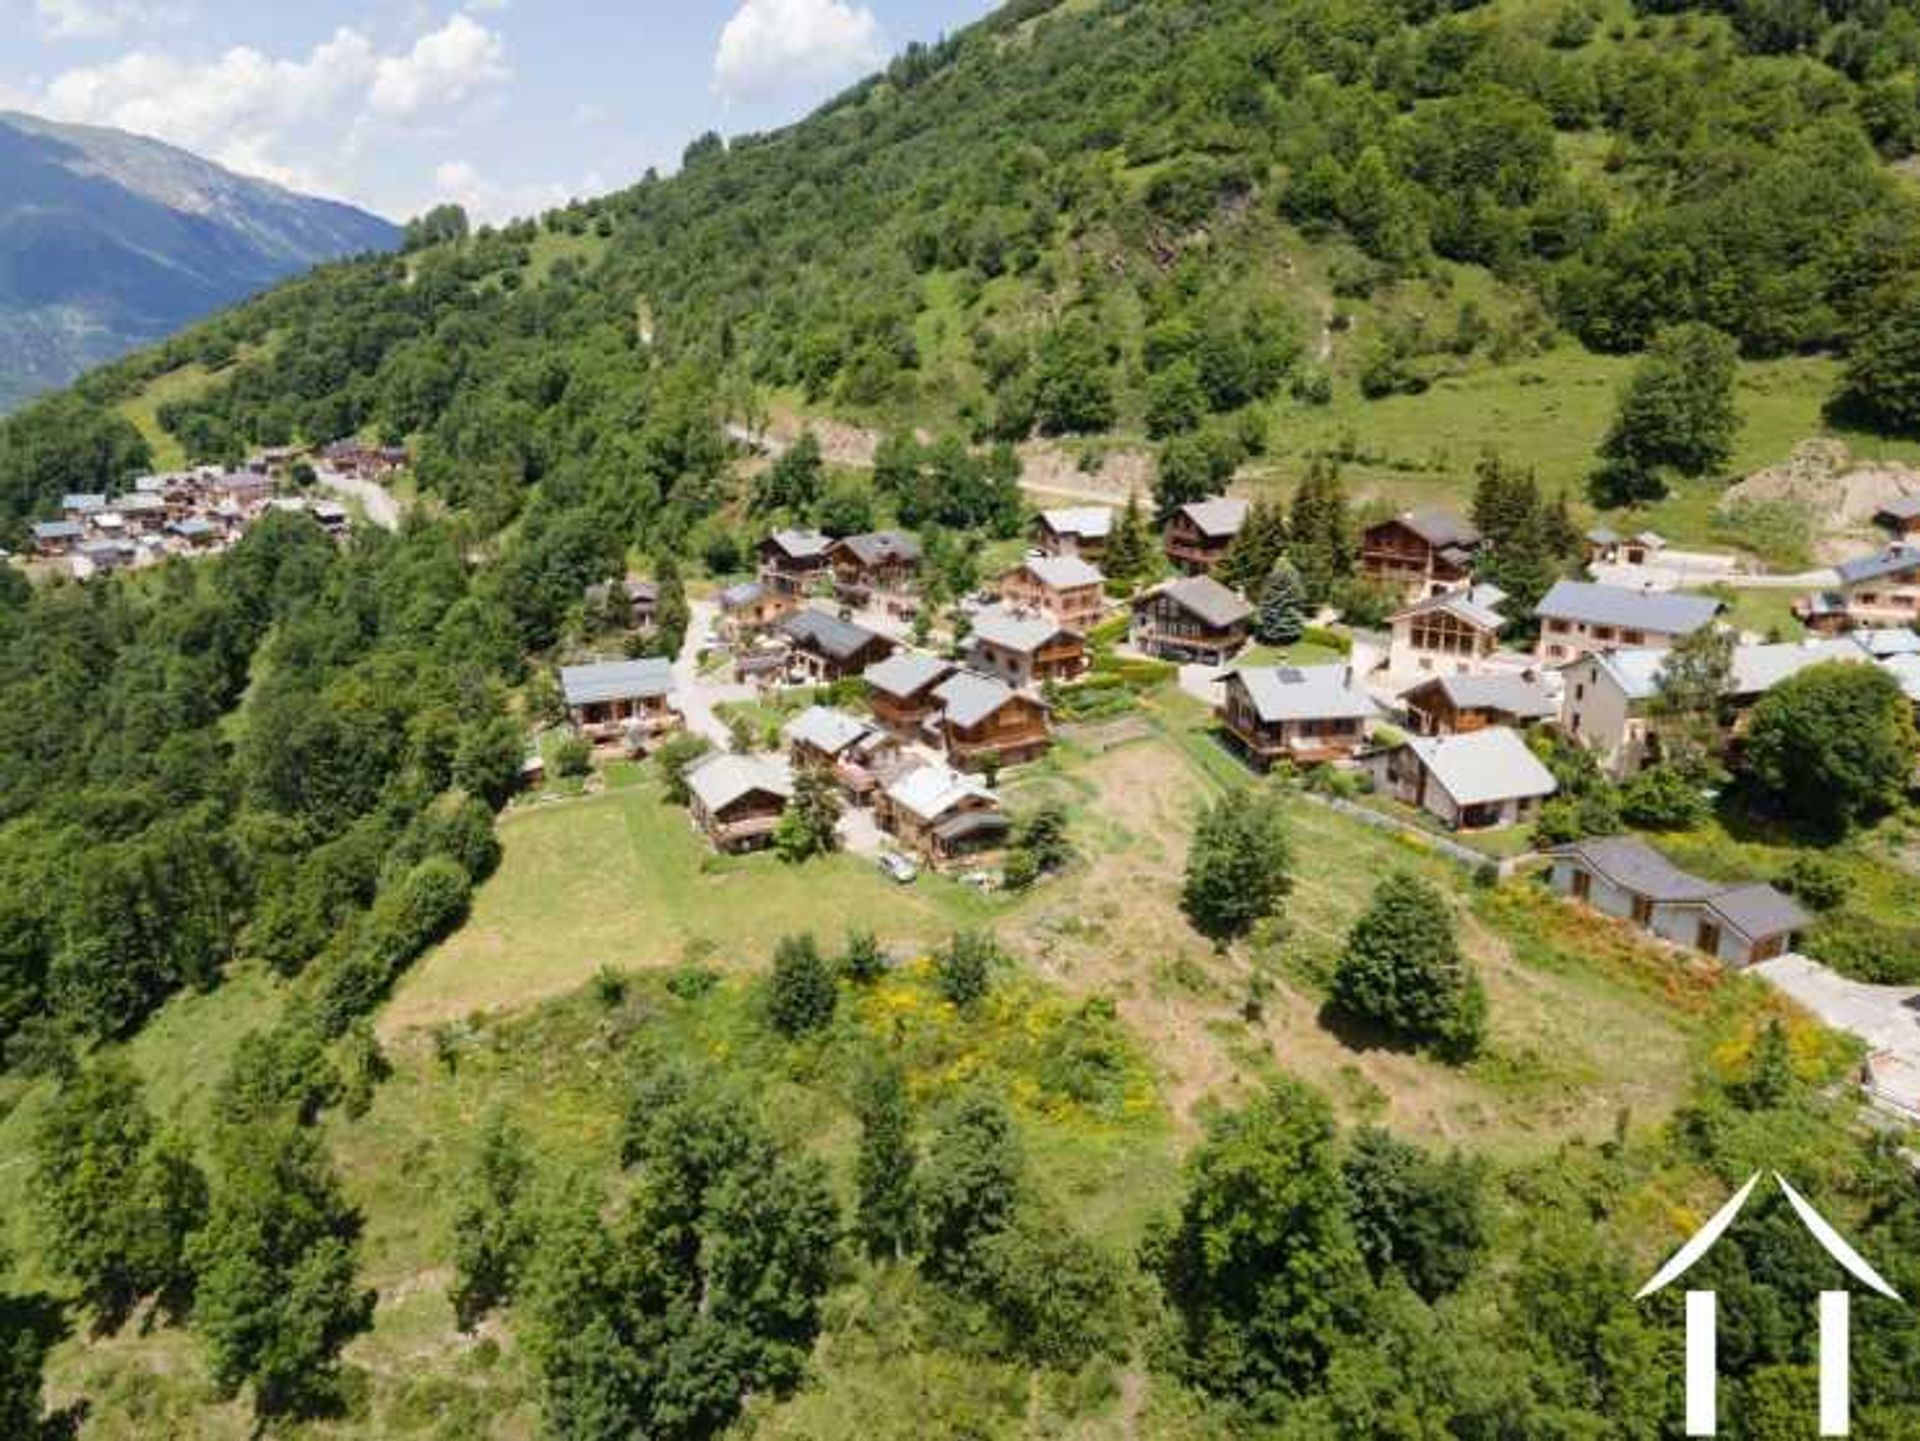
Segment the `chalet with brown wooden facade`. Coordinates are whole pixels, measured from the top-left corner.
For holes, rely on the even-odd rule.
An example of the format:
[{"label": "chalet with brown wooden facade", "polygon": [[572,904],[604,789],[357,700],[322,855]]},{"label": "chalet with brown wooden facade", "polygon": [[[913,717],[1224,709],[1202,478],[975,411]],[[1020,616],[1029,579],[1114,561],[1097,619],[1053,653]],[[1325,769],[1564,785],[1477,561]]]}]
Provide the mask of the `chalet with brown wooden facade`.
[{"label": "chalet with brown wooden facade", "polygon": [[898,531],[881,531],[846,537],[835,542],[828,556],[836,594],[851,605],[865,605],[876,593],[899,595],[910,591],[916,583],[922,554],[921,542],[913,535]]},{"label": "chalet with brown wooden facade", "polygon": [[1870,555],[1846,561],[1834,567],[1839,581],[1837,589],[1812,595],[1796,605],[1796,613],[1810,628],[1827,634],[1863,628],[1911,627],[1920,622],[1920,544],[1898,542]]},{"label": "chalet with brown wooden facade", "polygon": [[1248,506],[1246,501],[1226,496],[1182,505],[1169,520],[1164,534],[1164,548],[1168,559],[1175,568],[1188,574],[1209,574],[1224,558],[1246,521]]},{"label": "chalet with brown wooden facade", "polygon": [[766,847],[793,793],[791,774],[784,761],[756,754],[716,753],[699,762],[686,772],[690,818],[716,848],[727,853]]},{"label": "chalet with brown wooden facade", "polygon": [[1277,761],[1311,764],[1350,759],[1366,743],[1369,725],[1381,712],[1349,666],[1334,664],[1308,667],[1252,667],[1235,670],[1225,678],[1225,698],[1217,713],[1220,723],[1256,769],[1266,771]]},{"label": "chalet with brown wooden facade", "polygon": [[769,588],[797,595],[808,593],[829,571],[833,539],[817,531],[782,530],[769,535],[759,546],[759,579]]},{"label": "chalet with brown wooden facade", "polygon": [[1030,611],[1043,615],[1065,628],[1084,635],[1099,623],[1105,608],[1104,577],[1098,568],[1077,556],[1030,556],[1000,578],[1000,592],[1003,602],[1013,611]]},{"label": "chalet with brown wooden facade", "polygon": [[1449,512],[1435,508],[1407,512],[1368,527],[1362,534],[1359,568],[1364,579],[1414,600],[1461,587],[1469,581],[1474,560],[1482,547],[1482,537],[1468,522]]},{"label": "chalet with brown wooden facade", "polygon": [[1889,531],[1898,539],[1920,541],[1920,495],[1907,495],[1889,501],[1876,512],[1874,519],[1876,524]]},{"label": "chalet with brown wooden facade", "polygon": [[1050,712],[1043,702],[990,676],[963,670],[944,680],[934,691],[940,709],[931,723],[952,763],[968,770],[988,764],[1013,765],[1036,759],[1051,746]]},{"label": "chalet with brown wooden facade", "polygon": [[1132,603],[1130,638],[1134,647],[1151,656],[1181,663],[1223,664],[1242,649],[1250,638],[1253,609],[1240,595],[1208,576],[1191,576],[1164,583],[1137,596]]},{"label": "chalet with brown wooden facade", "polygon": [[1054,681],[1070,680],[1084,672],[1088,663],[1083,634],[1066,628],[1045,615],[1016,613],[1001,607],[991,607],[973,616],[968,662],[974,669],[997,677],[1016,687]]},{"label": "chalet with brown wooden facade", "polygon": [[789,672],[801,679],[817,683],[829,683],[859,674],[893,654],[895,642],[861,626],[813,608],[802,608],[780,618],[773,626],[773,632],[785,640],[789,649]]},{"label": "chalet with brown wooden facade", "polygon": [[812,706],[785,725],[782,732],[795,768],[811,767],[827,771],[850,799],[859,804],[867,804],[878,790],[880,773],[897,754],[897,745],[886,732],[852,714],[830,707]]},{"label": "chalet with brown wooden facade", "polygon": [[1559,708],[1542,685],[1520,674],[1438,675],[1401,694],[1400,700],[1414,729],[1421,735],[1440,736],[1470,733],[1498,725],[1520,730],[1557,716]]},{"label": "chalet with brown wooden facade", "polygon": [[674,684],[670,662],[662,657],[561,667],[560,677],[564,702],[578,734],[597,744],[624,742],[631,749],[640,749],[661,733],[677,727],[681,716],[669,704]]},{"label": "chalet with brown wooden facade", "polygon": [[997,849],[1004,845],[1011,827],[994,793],[977,779],[941,764],[926,764],[899,775],[877,792],[873,814],[878,825],[907,849],[933,866]]},{"label": "chalet with brown wooden facade", "polygon": [[1095,562],[1105,553],[1115,521],[1115,512],[1107,506],[1092,505],[1042,511],[1036,518],[1032,532],[1034,543],[1044,554],[1055,556],[1075,556]]},{"label": "chalet with brown wooden facade", "polygon": [[941,706],[935,691],[956,669],[950,662],[903,650],[862,673],[868,689],[868,701],[877,723],[901,740],[918,739]]}]

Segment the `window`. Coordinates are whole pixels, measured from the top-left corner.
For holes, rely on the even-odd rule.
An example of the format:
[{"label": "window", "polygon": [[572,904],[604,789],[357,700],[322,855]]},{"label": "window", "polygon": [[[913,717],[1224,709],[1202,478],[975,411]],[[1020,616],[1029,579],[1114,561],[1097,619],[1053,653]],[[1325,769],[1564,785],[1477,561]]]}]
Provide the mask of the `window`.
[{"label": "window", "polygon": [[1590,899],[1591,887],[1591,875],[1583,870],[1575,870],[1571,877],[1571,894],[1577,899],[1584,901]]},{"label": "window", "polygon": [[1623,643],[1629,645],[1641,645],[1646,637],[1642,631],[1631,629],[1625,629],[1620,632],[1620,637]]}]

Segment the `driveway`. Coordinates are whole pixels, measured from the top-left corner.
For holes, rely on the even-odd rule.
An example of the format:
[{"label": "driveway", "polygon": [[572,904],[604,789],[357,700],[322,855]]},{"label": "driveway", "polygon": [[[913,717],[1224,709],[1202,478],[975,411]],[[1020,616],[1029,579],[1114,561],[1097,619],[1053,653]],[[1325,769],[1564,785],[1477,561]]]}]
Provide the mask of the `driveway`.
[{"label": "driveway", "polygon": [[753,686],[721,678],[731,672],[722,671],[706,677],[701,674],[699,659],[702,649],[708,644],[718,617],[718,607],[712,600],[696,599],[689,602],[690,619],[683,648],[673,665],[675,689],[674,704],[690,730],[722,749],[730,749],[730,733],[713,708],[720,703],[753,700],[757,693]]},{"label": "driveway", "polygon": [[1871,1050],[1891,1050],[1920,1065],[1920,987],[1877,985],[1849,980],[1821,964],[1803,956],[1791,954],[1754,965],[1751,969],[1833,1028],[1861,1038]]}]

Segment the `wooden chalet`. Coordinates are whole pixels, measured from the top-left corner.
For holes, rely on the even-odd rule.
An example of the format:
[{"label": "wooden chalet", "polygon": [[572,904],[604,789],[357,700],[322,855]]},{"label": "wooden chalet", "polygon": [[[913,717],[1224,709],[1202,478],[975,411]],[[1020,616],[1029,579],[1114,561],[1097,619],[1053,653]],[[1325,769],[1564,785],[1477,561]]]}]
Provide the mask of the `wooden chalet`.
[{"label": "wooden chalet", "polygon": [[784,761],[753,754],[715,753],[697,763],[686,772],[690,817],[715,848],[727,852],[754,850],[768,845],[793,793],[791,774]]},{"label": "wooden chalet", "polygon": [[86,536],[85,525],[76,521],[64,519],[34,523],[31,528],[31,543],[35,554],[44,557],[65,556],[74,550]]},{"label": "wooden chalet", "polygon": [[877,793],[874,806],[875,821],[904,847],[934,865],[996,849],[1004,845],[1011,826],[994,793],[973,777],[939,764],[927,764],[901,774]]},{"label": "wooden chalet", "polygon": [[1493,666],[1499,653],[1499,637],[1506,620],[1493,603],[1506,597],[1490,586],[1476,590],[1449,591],[1426,596],[1389,618],[1388,672],[1405,681],[1436,673],[1475,674]]},{"label": "wooden chalet", "polygon": [[991,761],[1005,766],[1035,759],[1051,746],[1050,716],[1047,706],[1035,697],[1013,689],[996,678],[962,670],[936,686],[934,693],[940,708],[931,723],[952,763],[963,768],[977,768]]},{"label": "wooden chalet", "polygon": [[1185,663],[1223,664],[1245,646],[1251,634],[1253,609],[1240,595],[1206,575],[1176,579],[1147,590],[1132,601],[1131,644],[1146,654],[1167,660]]},{"label": "wooden chalet", "polygon": [[1416,737],[1367,759],[1378,792],[1425,811],[1454,831],[1482,830],[1528,823],[1537,817],[1541,803],[1557,791],[1556,779],[1515,730],[1492,726],[1466,734]]},{"label": "wooden chalet", "polygon": [[1096,562],[1106,550],[1115,522],[1115,513],[1111,508],[1099,505],[1044,510],[1036,517],[1032,530],[1033,543],[1044,554],[1052,556],[1075,556]]},{"label": "wooden chalet", "polygon": [[721,634],[731,643],[737,644],[765,632],[779,620],[797,609],[798,600],[795,594],[766,585],[758,580],[727,586],[718,595]]},{"label": "wooden chalet", "polygon": [[1105,578],[1097,567],[1076,556],[1030,556],[1001,577],[999,588],[1003,602],[1012,610],[1037,612],[1069,630],[1084,634],[1099,624],[1105,609]]},{"label": "wooden chalet", "polygon": [[781,617],[772,627],[773,633],[785,640],[789,649],[789,671],[801,679],[817,683],[829,683],[859,674],[891,655],[896,647],[895,642],[880,634],[817,609],[803,608]]},{"label": "wooden chalet", "polygon": [[1277,761],[1310,764],[1350,759],[1366,742],[1369,724],[1381,715],[1378,707],[1348,665],[1333,664],[1309,667],[1250,667],[1232,671],[1226,678],[1224,700],[1217,714],[1220,722],[1256,769],[1267,770]]},{"label": "wooden chalet", "polygon": [[1399,699],[1416,731],[1422,735],[1441,736],[1470,733],[1496,725],[1522,729],[1558,715],[1558,707],[1543,686],[1521,674],[1440,675],[1423,682],[1404,692]]},{"label": "wooden chalet", "polygon": [[1873,554],[1842,562],[1834,568],[1839,582],[1836,589],[1811,595],[1795,605],[1796,613],[1810,629],[1827,634],[1858,629],[1912,627],[1920,623],[1920,544],[1896,542]]},{"label": "wooden chalet", "polygon": [[1920,540],[1920,495],[1906,495],[1888,502],[1877,511],[1874,518],[1876,524],[1889,531],[1898,539]]},{"label": "wooden chalet", "polygon": [[595,744],[623,742],[635,750],[681,722],[670,702],[675,683],[670,662],[662,657],[561,667],[560,676],[564,702],[576,731]]},{"label": "wooden chalet", "polygon": [[882,531],[846,537],[834,543],[828,555],[837,596],[853,605],[864,605],[876,593],[903,594],[916,584],[922,551],[917,537],[901,531]]},{"label": "wooden chalet", "polygon": [[918,739],[941,707],[935,689],[952,674],[955,668],[950,662],[904,650],[865,670],[862,677],[868,688],[868,701],[876,722],[894,736],[903,740]]},{"label": "wooden chalet", "polygon": [[828,771],[848,797],[861,805],[870,801],[878,788],[881,769],[890,763],[897,752],[896,742],[884,731],[855,716],[834,708],[814,705],[790,721],[781,730],[795,768],[811,767]]},{"label": "wooden chalet", "polygon": [[1182,505],[1169,520],[1164,535],[1165,554],[1175,568],[1188,574],[1207,574],[1223,560],[1246,520],[1248,509],[1247,501],[1226,496]]},{"label": "wooden chalet", "polygon": [[1359,568],[1362,578],[1414,600],[1462,587],[1469,581],[1475,559],[1484,544],[1480,535],[1468,522],[1440,508],[1406,512],[1368,527],[1362,534]]},{"label": "wooden chalet", "polygon": [[1075,678],[1086,669],[1088,662],[1083,635],[1042,614],[1020,614],[1001,607],[989,607],[973,616],[968,663],[978,671],[995,676],[1016,687]]},{"label": "wooden chalet", "polygon": [[835,543],[831,538],[817,531],[782,530],[769,535],[759,546],[759,579],[770,588],[798,595],[809,592],[830,570],[830,557]]}]

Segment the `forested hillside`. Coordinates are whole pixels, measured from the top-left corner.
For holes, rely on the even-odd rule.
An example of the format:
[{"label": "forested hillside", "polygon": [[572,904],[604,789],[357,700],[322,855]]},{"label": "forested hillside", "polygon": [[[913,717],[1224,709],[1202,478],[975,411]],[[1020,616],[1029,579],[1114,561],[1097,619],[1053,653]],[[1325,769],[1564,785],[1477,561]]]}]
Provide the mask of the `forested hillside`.
[{"label": "forested hillside", "polygon": [[0,499],[11,518],[138,455],[82,421],[195,360],[217,371],[162,407],[160,422],[194,459],[363,429],[422,439],[422,484],[499,525],[546,479],[620,489],[628,518],[643,525],[666,496],[693,506],[669,449],[638,439],[632,387],[675,372],[709,404],[751,419],[756,385],[809,410],[959,429],[976,439],[1109,431],[1169,439],[1176,471],[1232,465],[1271,438],[1270,405],[1310,406],[1340,392],[1384,397],[1559,343],[1611,352],[1638,349],[1663,325],[1699,320],[1729,334],[1749,358],[1829,349],[1852,357],[1836,398],[1853,417],[1896,429],[1920,420],[1902,379],[1912,319],[1916,208],[1897,166],[1920,140],[1913,20],[1898,8],[1870,21],[1804,5],[1618,7],[1505,3],[1452,10],[1351,0],[1292,3],[1014,5],[938,47],[918,48],[790,131],[691,145],[682,172],[503,232],[323,271],[88,381],[0,438]]},{"label": "forested hillside", "polygon": [[[1336,662],[1351,639],[1303,624],[1352,577],[1352,517],[1338,462],[1296,438],[1331,406],[1349,415],[1534,359],[1526,387],[1633,371],[1650,423],[1593,458],[1602,502],[1718,479],[1739,368],[1804,362],[1845,424],[1890,437],[1920,427],[1920,214],[1902,164],[1920,141],[1920,11],[1761,0],[1712,7],[1508,0],[1451,10],[1379,0],[1018,0],[774,135],[697,141],[677,174],[498,230],[424,216],[401,253],[321,267],[0,423],[0,545],[69,491],[109,490],[144,468],[361,434],[410,446],[404,522],[333,540],[305,515],[269,515],[228,552],[80,585],[0,569],[0,1433],[105,1436],[719,1437],[1618,1438],[1679,1434],[1679,1300],[1632,1301],[1658,1260],[1756,1169],[1789,1172],[1906,1295],[1920,1285],[1920,1197],[1899,1147],[1856,1123],[1853,1052],[1752,981],[1695,964],[1342,814],[1287,780],[1250,787],[1165,665],[1122,662],[1061,703],[1092,726],[1010,784],[1033,873],[1004,896],[931,875],[900,887],[850,856],[714,857],[686,824],[684,764],[611,762],[587,789],[585,746],[549,747],[553,789],[516,801],[528,753],[563,714],[553,664],[611,650],[678,655],[690,609],[777,524],[921,532],[927,612],[946,609],[1020,544],[1019,444],[1145,454],[1160,503],[1212,492],[1284,450],[1305,474],[1290,509],[1257,505],[1255,581],[1290,559],[1294,654]],[[1803,1434],[1821,1255],[1776,1198],[1733,1231],[1702,1275],[1748,1323],[1721,1341],[1726,1390],[1751,1438]],[[1579,535],[1523,465],[1487,457],[1479,491],[1503,586],[1544,589]],[[1920,1428],[1912,1309],[1863,1295],[1855,1341],[1858,1435],[1893,1438]],[[745,444],[773,411],[880,431],[871,466],[826,465],[806,442],[771,463]],[[1404,1034],[1341,1006],[1335,972],[1464,1013]],[[1902,945],[1906,821],[1864,873],[1876,940]],[[658,581],[659,624],[624,634],[586,594],[633,571]],[[1639,442],[1710,371],[1716,434]],[[1159,564],[1139,510],[1118,523],[1107,574],[1123,589]],[[1610,814],[1612,788],[1568,751],[1564,803]],[[786,716],[761,699],[735,712],[744,745]],[[1464,509],[1474,456],[1432,466]]]}]

